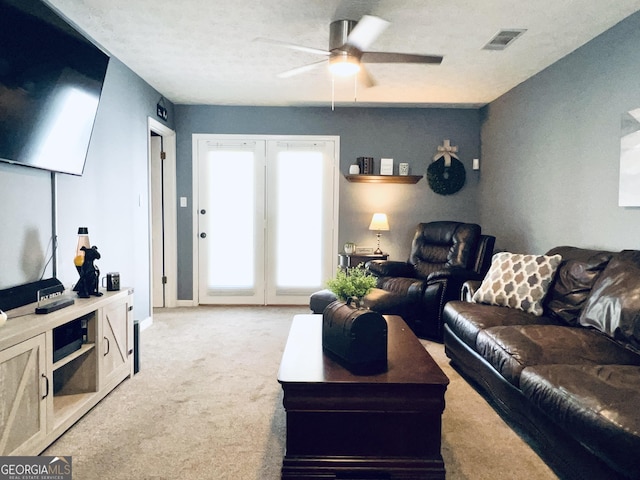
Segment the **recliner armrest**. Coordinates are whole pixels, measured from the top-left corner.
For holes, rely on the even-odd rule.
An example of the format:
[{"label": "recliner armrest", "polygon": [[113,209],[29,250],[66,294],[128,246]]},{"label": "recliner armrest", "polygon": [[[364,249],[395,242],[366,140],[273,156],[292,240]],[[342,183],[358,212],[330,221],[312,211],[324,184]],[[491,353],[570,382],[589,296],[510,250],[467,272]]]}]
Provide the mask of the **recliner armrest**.
[{"label": "recliner armrest", "polygon": [[375,276],[380,277],[402,277],[415,278],[415,270],[413,266],[406,262],[386,260],[371,260],[365,265],[368,271]]},{"label": "recliner armrest", "polygon": [[479,274],[474,271],[458,267],[451,267],[430,273],[427,277],[428,282],[446,279],[453,279],[461,282],[469,280],[482,280],[483,276]]},{"label": "recliner armrest", "polygon": [[474,294],[480,286],[483,280],[470,280],[463,283],[461,293],[461,300],[465,301],[470,302]]}]

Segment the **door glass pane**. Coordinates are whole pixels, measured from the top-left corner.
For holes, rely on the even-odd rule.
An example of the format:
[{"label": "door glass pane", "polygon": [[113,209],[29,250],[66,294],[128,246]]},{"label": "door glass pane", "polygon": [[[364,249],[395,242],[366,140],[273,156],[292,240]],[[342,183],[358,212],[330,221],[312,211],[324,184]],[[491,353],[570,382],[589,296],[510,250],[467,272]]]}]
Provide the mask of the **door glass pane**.
[{"label": "door glass pane", "polygon": [[286,151],[278,153],[276,171],[277,178],[276,223],[276,278],[277,288],[297,288],[320,285],[322,281],[322,253],[323,171],[323,153],[311,151]]},{"label": "door glass pane", "polygon": [[255,179],[254,155],[252,151],[215,150],[209,153],[209,210],[204,216],[208,245],[208,289],[213,290],[251,290],[255,283],[254,229]]}]

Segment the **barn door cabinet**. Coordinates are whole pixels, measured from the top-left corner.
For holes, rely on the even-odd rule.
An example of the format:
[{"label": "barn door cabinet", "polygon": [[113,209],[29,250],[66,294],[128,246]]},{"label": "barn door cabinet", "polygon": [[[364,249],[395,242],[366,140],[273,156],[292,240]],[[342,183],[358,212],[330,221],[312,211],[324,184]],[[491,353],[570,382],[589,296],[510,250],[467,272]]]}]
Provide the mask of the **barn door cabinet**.
[{"label": "barn door cabinet", "polygon": [[120,383],[133,374],[133,290],[126,289],[115,292],[104,292],[104,296],[87,299],[74,299],[76,304],[45,315],[35,315],[35,305],[25,306],[10,312],[10,319],[0,329],[0,455],[37,455],[70,427]]}]

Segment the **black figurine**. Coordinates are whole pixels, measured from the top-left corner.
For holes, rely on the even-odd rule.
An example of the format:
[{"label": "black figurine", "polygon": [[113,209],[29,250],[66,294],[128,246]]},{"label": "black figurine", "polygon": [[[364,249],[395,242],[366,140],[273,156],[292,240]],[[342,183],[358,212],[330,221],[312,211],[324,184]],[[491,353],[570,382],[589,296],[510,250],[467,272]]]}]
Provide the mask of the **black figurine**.
[{"label": "black figurine", "polygon": [[80,278],[73,290],[78,292],[78,297],[83,298],[88,298],[92,295],[97,296],[102,296],[103,292],[99,292],[99,278],[100,274],[99,269],[95,266],[94,261],[100,259],[101,257],[96,246],[89,248],[81,247],[81,249],[84,253],[84,261],[80,269]]}]

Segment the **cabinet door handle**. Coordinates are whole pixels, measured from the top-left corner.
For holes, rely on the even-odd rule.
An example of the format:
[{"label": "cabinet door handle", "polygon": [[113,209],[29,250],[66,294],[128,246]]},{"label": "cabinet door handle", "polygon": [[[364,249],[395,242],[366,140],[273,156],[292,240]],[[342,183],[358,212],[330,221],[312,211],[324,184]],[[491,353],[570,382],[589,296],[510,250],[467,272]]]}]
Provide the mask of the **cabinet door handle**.
[{"label": "cabinet door handle", "polygon": [[43,397],[42,395],[42,399],[45,399],[49,394],[49,380],[47,376],[43,373],[42,372],[41,377],[45,379],[45,386],[46,384],[45,393]]},{"label": "cabinet door handle", "polygon": [[104,354],[102,355],[104,356],[108,355],[110,350],[110,343],[108,338],[107,337],[103,337],[106,342],[106,350]]}]

